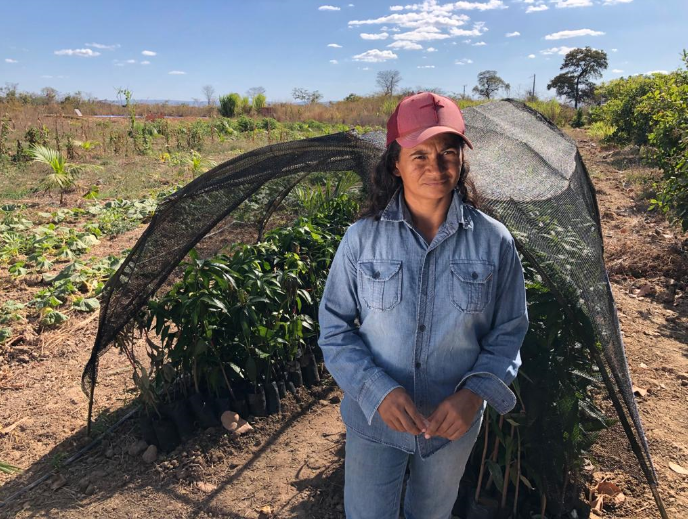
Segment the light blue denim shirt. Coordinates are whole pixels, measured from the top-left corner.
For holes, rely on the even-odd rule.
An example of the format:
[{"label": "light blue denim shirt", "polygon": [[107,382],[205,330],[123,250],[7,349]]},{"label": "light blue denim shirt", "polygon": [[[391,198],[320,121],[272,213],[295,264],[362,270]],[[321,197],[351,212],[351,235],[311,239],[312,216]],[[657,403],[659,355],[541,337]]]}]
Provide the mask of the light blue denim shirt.
[{"label": "light blue denim shirt", "polygon": [[426,458],[448,443],[447,439],[394,431],[385,424],[377,410],[384,397],[395,388],[403,387],[413,400],[421,414],[428,417],[442,400],[464,386],[485,399],[473,420],[479,419],[488,403],[503,415],[516,405],[515,394],[507,387],[516,376],[521,362],[519,351],[528,327],[528,318],[523,271],[512,236],[504,225],[463,201],[456,189],[445,220],[430,245],[414,227],[400,186],[377,221],[372,218],[361,219],[349,226],[334,256],[319,307],[320,334],[318,343],[322,350],[326,367],[344,392],[340,413],[346,425],[369,439],[413,453],[418,445],[422,459]]}]

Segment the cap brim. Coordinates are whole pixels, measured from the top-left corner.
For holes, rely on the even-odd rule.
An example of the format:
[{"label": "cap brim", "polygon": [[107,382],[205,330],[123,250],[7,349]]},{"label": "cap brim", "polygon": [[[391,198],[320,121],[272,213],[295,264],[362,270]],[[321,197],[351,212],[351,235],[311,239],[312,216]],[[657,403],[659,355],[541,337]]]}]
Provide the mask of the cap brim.
[{"label": "cap brim", "polygon": [[412,132],[402,137],[397,138],[396,141],[404,148],[409,148],[414,147],[434,136],[441,133],[452,133],[460,136],[465,142],[470,149],[473,149],[473,145],[467,137],[455,129],[443,126],[435,126],[423,129]]}]

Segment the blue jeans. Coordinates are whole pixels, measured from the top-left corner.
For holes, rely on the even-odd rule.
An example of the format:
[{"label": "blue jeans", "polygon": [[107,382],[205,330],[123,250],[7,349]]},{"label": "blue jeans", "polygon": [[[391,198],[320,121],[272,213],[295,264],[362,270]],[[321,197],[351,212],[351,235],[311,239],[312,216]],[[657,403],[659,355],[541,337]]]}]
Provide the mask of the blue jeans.
[{"label": "blue jeans", "polygon": [[346,518],[351,519],[398,519],[401,495],[407,464],[409,463],[410,475],[407,483],[404,506],[404,519],[449,519],[457,496],[460,482],[468,459],[480,430],[483,419],[482,413],[466,433],[455,441],[449,443],[425,460],[421,460],[418,447],[413,455],[393,447],[369,440],[347,426],[345,450],[345,480],[344,499]]}]

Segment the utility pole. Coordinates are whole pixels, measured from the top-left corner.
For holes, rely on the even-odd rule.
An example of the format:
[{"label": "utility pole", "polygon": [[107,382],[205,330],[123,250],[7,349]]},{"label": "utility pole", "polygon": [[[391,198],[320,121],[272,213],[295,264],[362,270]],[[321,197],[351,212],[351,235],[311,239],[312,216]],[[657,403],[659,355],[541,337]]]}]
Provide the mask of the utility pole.
[{"label": "utility pole", "polygon": [[535,99],[535,82],[536,76],[534,73],[533,78],[532,96],[533,99]]},{"label": "utility pole", "polygon": [[468,85],[463,85],[463,98],[466,98],[466,86]]}]

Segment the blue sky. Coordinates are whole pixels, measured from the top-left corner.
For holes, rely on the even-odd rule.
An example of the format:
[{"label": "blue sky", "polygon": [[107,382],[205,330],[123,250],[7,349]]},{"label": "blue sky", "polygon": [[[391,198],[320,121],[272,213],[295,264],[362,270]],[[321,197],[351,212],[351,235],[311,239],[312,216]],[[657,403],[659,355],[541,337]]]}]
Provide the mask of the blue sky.
[{"label": "blue sky", "polygon": [[62,93],[82,91],[99,98],[115,99],[117,87],[132,89],[135,99],[201,100],[203,85],[211,84],[219,94],[235,91],[244,94],[250,87],[264,86],[269,101],[288,101],[295,86],[320,91],[326,100],[338,100],[350,93],[365,95],[376,91],[376,72],[393,68],[401,73],[403,87],[441,88],[449,92],[471,91],[480,70],[493,69],[512,86],[512,96],[529,91],[535,73],[537,94],[551,98],[555,92],[546,90],[547,82],[557,74],[567,49],[588,46],[607,51],[609,64],[603,80],[660,70],[670,71],[680,66],[680,52],[687,47],[687,0],[510,0],[428,1],[416,4],[355,0],[351,2],[258,0],[250,1],[122,1],[118,2],[28,1],[4,3],[0,35],[0,83],[18,83],[19,90],[36,92],[48,85]]}]

